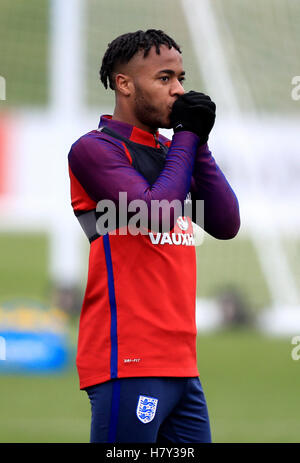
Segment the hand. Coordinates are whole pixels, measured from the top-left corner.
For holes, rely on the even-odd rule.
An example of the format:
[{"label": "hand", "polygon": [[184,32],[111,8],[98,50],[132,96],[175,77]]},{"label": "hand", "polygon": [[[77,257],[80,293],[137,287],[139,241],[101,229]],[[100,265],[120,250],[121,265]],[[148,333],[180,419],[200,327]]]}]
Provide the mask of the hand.
[{"label": "hand", "polygon": [[199,136],[201,145],[207,142],[210,132],[214,125],[216,113],[216,104],[205,94],[193,91],[191,91],[179,97],[178,98],[173,105],[170,117],[171,123],[174,130],[174,133],[185,130],[193,132]]}]

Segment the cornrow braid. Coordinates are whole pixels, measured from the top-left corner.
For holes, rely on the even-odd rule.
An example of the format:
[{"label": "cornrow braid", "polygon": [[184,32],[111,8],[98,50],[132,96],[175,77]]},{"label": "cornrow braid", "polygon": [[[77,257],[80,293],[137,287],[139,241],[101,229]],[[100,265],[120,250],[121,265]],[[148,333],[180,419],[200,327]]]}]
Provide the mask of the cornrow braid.
[{"label": "cornrow braid", "polygon": [[160,45],[166,45],[170,50],[173,46],[180,54],[181,52],[180,48],[175,41],[161,30],[149,29],[146,31],[138,30],[138,31],[121,35],[108,44],[108,47],[103,58],[101,68],[99,72],[101,81],[106,89],[108,88],[108,82],[110,87],[113,91],[115,88],[113,76],[114,71],[117,64],[128,63],[135,54],[140,50],[144,50],[144,58],[148,55],[151,48],[155,46],[157,54],[160,54]]}]

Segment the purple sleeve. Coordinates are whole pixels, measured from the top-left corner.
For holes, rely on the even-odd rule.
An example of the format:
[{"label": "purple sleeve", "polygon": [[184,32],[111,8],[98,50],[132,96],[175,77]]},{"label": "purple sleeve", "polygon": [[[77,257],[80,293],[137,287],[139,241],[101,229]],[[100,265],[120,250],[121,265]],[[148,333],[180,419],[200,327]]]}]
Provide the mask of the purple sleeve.
[{"label": "purple sleeve", "polygon": [[204,230],[215,238],[222,239],[231,239],[237,234],[240,227],[240,218],[238,201],[233,191],[225,177],[212,156],[207,144],[199,147],[196,155],[191,190],[193,199],[197,199],[204,200]]},{"label": "purple sleeve", "polygon": [[73,145],[69,154],[69,164],[73,173],[90,197],[97,202],[102,199],[108,199],[118,204],[119,192],[127,192],[127,202],[138,199],[145,200],[149,212],[151,200],[166,200],[170,202],[175,199],[183,202],[190,188],[195,156],[198,148],[199,138],[191,132],[181,132],[174,136],[166,158],[165,166],[154,184],[150,186],[146,179],[135,169],[131,165],[125,154],[123,147],[119,144],[107,138],[100,138],[90,134],[83,137]]}]

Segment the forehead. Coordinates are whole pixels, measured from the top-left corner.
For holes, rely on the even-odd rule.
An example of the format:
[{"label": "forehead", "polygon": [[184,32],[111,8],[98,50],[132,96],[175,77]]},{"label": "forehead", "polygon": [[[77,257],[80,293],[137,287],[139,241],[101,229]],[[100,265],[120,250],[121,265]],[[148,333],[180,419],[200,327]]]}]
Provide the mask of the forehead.
[{"label": "forehead", "polygon": [[164,69],[170,69],[176,72],[182,72],[182,56],[173,46],[170,50],[166,45],[160,45],[160,54],[156,54],[156,48],[153,46],[150,50],[148,55],[144,58],[144,50],[139,51],[132,59],[129,64],[131,69],[136,72],[140,72],[144,71],[151,72],[158,72]]}]

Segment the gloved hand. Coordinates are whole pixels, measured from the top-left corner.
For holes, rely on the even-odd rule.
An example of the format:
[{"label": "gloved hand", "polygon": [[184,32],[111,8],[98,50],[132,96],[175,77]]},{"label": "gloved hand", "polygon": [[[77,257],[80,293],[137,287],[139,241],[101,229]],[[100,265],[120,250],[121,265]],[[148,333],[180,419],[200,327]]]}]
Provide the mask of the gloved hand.
[{"label": "gloved hand", "polygon": [[170,118],[174,133],[185,130],[193,132],[199,136],[201,145],[207,142],[210,132],[214,124],[215,120],[216,105],[210,98],[210,97],[202,93],[190,91],[181,96],[174,102],[171,113]]}]

